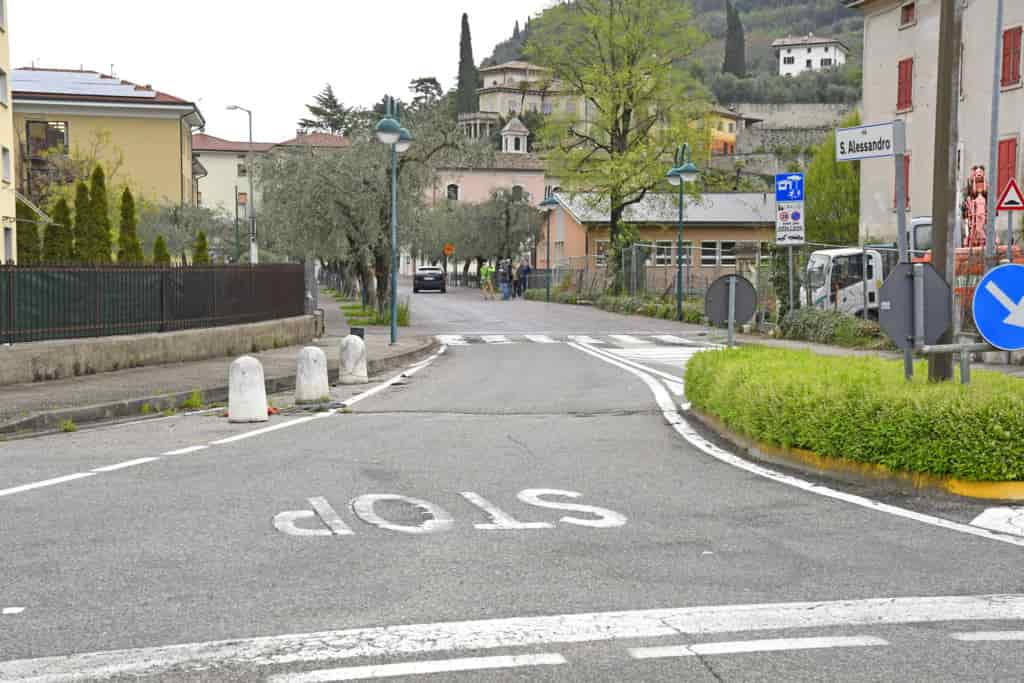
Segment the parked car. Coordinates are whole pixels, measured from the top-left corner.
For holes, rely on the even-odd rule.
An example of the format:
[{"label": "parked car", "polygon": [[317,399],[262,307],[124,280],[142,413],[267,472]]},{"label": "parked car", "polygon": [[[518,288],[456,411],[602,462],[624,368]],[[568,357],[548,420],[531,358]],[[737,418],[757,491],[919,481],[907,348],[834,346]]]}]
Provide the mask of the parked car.
[{"label": "parked car", "polygon": [[423,290],[435,290],[446,294],[446,288],[445,273],[440,267],[434,266],[423,266],[416,269],[414,276],[413,292],[417,293]]}]

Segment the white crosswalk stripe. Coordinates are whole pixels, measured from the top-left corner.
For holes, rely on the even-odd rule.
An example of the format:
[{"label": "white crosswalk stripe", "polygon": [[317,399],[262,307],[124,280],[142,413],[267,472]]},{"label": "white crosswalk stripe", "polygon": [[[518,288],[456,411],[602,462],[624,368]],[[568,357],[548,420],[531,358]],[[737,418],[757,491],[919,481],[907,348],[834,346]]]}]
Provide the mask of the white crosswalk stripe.
[{"label": "white crosswalk stripe", "polygon": [[438,335],[437,338],[439,342],[448,346],[461,346],[468,345],[468,343],[462,335]]},{"label": "white crosswalk stripe", "polygon": [[697,342],[673,335],[654,335],[654,339],[671,344],[686,345],[693,345]]},{"label": "white crosswalk stripe", "polygon": [[604,345],[605,342],[590,336],[584,335],[569,335],[568,339],[573,342],[583,344],[600,345]]},{"label": "white crosswalk stripe", "polygon": [[503,335],[482,335],[481,337],[485,343],[490,344],[511,344],[515,342],[510,341],[507,336]]},{"label": "white crosswalk stripe", "polygon": [[630,335],[613,334],[608,336],[619,343],[633,345],[648,345],[653,342]]},{"label": "white crosswalk stripe", "polygon": [[560,343],[546,335],[528,335],[530,334],[524,336],[528,340],[535,343],[548,344],[553,344]]}]

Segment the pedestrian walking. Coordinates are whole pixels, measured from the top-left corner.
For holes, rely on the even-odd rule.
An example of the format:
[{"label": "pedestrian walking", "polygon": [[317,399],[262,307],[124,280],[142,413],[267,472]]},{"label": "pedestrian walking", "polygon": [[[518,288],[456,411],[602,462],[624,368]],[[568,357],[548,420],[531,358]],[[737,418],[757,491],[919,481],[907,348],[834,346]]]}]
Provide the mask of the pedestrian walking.
[{"label": "pedestrian walking", "polygon": [[509,260],[509,266],[510,276],[512,283],[512,297],[515,298],[519,297],[521,284],[520,277],[521,274],[519,269]]},{"label": "pedestrian walking", "polygon": [[529,277],[532,271],[528,261],[524,260],[520,264],[518,270],[519,274],[520,292],[520,296],[524,296],[529,287]]},{"label": "pedestrian walking", "polygon": [[494,277],[494,269],[489,263],[485,263],[480,269],[479,273],[481,282],[481,288],[484,298],[492,301],[495,297],[495,293],[493,281]]},{"label": "pedestrian walking", "polygon": [[511,275],[509,262],[507,259],[499,262],[498,275],[498,280],[502,295],[503,300],[509,300],[511,293]]}]

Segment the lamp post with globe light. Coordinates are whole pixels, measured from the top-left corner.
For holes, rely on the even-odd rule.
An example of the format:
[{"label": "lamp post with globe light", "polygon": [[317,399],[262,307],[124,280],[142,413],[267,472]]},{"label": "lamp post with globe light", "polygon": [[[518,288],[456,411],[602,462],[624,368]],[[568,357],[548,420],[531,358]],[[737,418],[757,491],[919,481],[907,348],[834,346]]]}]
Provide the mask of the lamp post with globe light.
[{"label": "lamp post with globe light", "polygon": [[676,320],[683,321],[683,291],[682,287],[683,237],[684,210],[685,198],[685,185],[692,182],[696,181],[699,175],[699,169],[689,160],[689,144],[685,143],[676,150],[675,165],[667,172],[667,178],[672,185],[679,187],[679,213],[676,263],[677,267],[676,288]]},{"label": "lamp post with globe light", "polygon": [[386,96],[386,114],[377,124],[375,130],[379,142],[390,146],[391,154],[391,300],[390,323],[390,342],[393,346],[397,341],[398,258],[397,233],[397,201],[398,197],[397,174],[397,154],[407,152],[414,139],[407,129],[401,127],[393,98]]}]

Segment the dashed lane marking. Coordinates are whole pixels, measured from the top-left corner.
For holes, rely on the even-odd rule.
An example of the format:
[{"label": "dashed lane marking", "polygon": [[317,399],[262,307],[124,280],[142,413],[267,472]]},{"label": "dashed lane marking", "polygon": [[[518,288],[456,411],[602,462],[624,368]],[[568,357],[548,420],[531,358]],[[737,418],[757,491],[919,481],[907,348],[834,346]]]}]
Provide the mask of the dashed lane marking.
[{"label": "dashed lane marking", "polygon": [[1024,631],[981,631],[977,632],[964,632],[951,634],[952,638],[959,641],[976,642],[1024,641]]},{"label": "dashed lane marking", "polygon": [[536,343],[545,344],[555,344],[559,342],[552,338],[546,335],[529,335],[529,334],[524,337],[532,342]]},{"label": "dashed lane marking", "polygon": [[811,637],[715,642],[684,645],[631,648],[628,653],[635,659],[649,659],[712,655],[735,654],[799,650],[881,646],[888,645],[888,641],[880,638],[868,636],[850,636],[846,637]]},{"label": "dashed lane marking", "polygon": [[303,666],[361,658],[427,657],[435,653],[521,648],[559,643],[590,643],[645,638],[688,638],[709,634],[818,628],[855,627],[946,622],[1017,621],[1024,619],[1024,594],[933,597],[891,597],[836,601],[706,606],[403,625],[398,625],[171,645],[167,646],[65,655],[0,662],[0,680],[30,679],[38,683],[140,676],[169,677],[186,670],[190,676],[213,679],[218,671],[239,667],[249,670],[270,666]]},{"label": "dashed lane marking", "polygon": [[328,683],[336,681],[362,680],[393,677],[442,673],[559,665],[567,663],[565,658],[559,654],[549,653],[511,656],[478,657],[349,667],[306,672],[297,674],[283,674],[269,677],[268,683]]},{"label": "dashed lane marking", "polygon": [[170,456],[184,455],[208,449],[209,447],[205,445],[197,445],[166,452],[161,455]]},{"label": "dashed lane marking", "polygon": [[1024,536],[1024,507],[996,507],[987,509],[972,521],[971,525],[995,531]]},{"label": "dashed lane marking", "polygon": [[16,615],[20,614],[25,611],[26,607],[6,607],[0,610],[0,614],[7,616],[10,615]]},{"label": "dashed lane marking", "polygon": [[83,472],[54,478],[1,490],[0,491],[0,497],[6,496],[51,486],[67,482],[85,478],[95,476],[95,472]]}]

